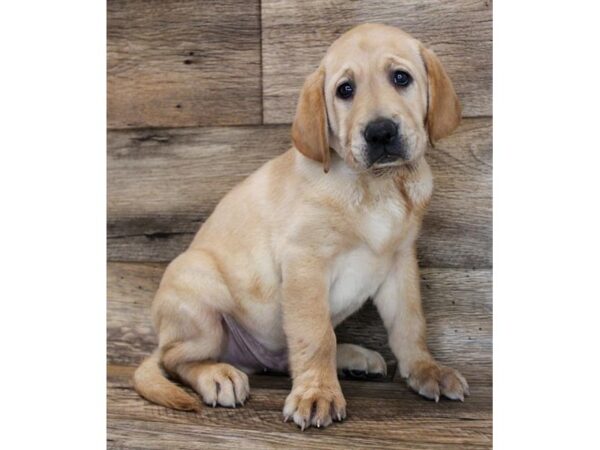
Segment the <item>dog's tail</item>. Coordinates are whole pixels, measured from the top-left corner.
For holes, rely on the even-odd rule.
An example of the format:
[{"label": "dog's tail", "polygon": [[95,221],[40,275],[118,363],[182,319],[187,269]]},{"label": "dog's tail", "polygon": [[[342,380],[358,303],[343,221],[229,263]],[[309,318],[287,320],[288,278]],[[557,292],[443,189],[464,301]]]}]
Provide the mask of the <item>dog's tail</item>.
[{"label": "dog's tail", "polygon": [[157,349],[152,355],[142,362],[133,375],[133,383],[136,390],[141,396],[152,402],[169,408],[187,411],[200,411],[200,402],[181,388],[167,379],[160,367],[160,351]]}]

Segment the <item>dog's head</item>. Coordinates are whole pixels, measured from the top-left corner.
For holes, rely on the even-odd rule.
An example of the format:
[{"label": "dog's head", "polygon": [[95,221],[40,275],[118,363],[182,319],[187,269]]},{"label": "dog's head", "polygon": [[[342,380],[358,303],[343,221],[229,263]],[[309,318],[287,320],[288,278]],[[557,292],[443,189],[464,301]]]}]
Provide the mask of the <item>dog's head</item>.
[{"label": "dog's head", "polygon": [[395,166],[415,161],[423,155],[429,143],[449,135],[459,125],[461,112],[459,102],[451,82],[437,57],[418,41],[399,29],[385,25],[365,24],[354,28],[343,35],[331,45],[317,70],[307,78],[301,92],[292,130],[292,137],[295,147],[307,157],[323,163],[325,171],[329,169],[331,148],[349,165],[358,170]]}]

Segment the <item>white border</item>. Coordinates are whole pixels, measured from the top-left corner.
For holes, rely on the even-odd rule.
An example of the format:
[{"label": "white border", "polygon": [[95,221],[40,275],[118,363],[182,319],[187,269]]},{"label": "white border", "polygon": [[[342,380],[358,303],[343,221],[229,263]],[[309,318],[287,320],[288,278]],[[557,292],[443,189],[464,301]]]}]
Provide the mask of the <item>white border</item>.
[{"label": "white border", "polygon": [[600,158],[597,133],[600,116],[598,108],[598,11],[592,11],[593,2],[553,2],[497,1],[494,10],[494,411],[495,449],[567,449],[598,448],[595,433],[599,415],[595,411],[595,377],[597,373],[599,297],[595,284],[598,266],[600,223],[598,219]]},{"label": "white border", "polygon": [[[105,224],[106,199],[105,143],[106,3],[81,1],[41,2],[6,2],[0,8],[0,42],[2,53],[2,161],[0,168],[2,276],[2,323],[0,327],[4,421],[0,441],[3,448],[105,448]],[[600,167],[598,141],[598,13],[591,2],[531,2],[498,0],[494,9],[494,390],[495,448],[502,449],[592,448],[597,445],[595,399],[599,308],[596,281],[599,264],[598,174]]]},{"label": "white border", "polygon": [[105,2],[73,1],[51,2],[24,2],[3,2],[0,14],[2,138],[2,161],[0,165],[2,286],[2,307],[0,331],[3,423],[0,444],[2,448],[106,449],[106,314],[105,251],[106,207],[106,10]]}]

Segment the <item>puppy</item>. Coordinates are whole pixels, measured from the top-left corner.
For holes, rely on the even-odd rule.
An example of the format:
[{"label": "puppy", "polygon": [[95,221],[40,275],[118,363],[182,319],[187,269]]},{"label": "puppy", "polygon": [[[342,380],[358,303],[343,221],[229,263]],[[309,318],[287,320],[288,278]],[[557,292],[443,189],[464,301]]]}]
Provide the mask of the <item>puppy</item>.
[{"label": "puppy", "polygon": [[346,404],[337,376],[337,370],[349,369],[384,375],[387,367],[380,354],[355,345],[337,344],[334,328],[372,297],[388,332],[390,348],[398,359],[400,374],[416,392],[437,402],[440,396],[462,400],[469,393],[467,382],[458,372],[435,362],[427,347],[415,245],[421,222],[433,189],[432,176],[424,155],[430,143],[450,134],[460,123],[460,106],[451,82],[437,57],[408,34],[396,28],[366,23],[351,30],[334,42],[302,88],[292,129],[293,147],[259,169],[225,196],[198,232],[189,248],[167,267],[152,307],[153,321],[159,336],[158,349],[135,371],[134,384],[140,395],[158,404],[182,410],[197,410],[200,402],[165,377],[165,372],[193,388],[206,404],[233,407],[244,402],[250,393],[247,373],[266,369],[291,373],[293,384],[282,413],[301,427],[321,427],[346,418]]}]

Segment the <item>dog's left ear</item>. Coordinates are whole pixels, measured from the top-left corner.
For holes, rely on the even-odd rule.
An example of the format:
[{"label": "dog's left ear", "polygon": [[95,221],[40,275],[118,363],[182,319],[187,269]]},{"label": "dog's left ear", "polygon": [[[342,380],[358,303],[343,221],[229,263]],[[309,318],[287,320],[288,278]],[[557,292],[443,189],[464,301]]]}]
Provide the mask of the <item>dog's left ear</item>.
[{"label": "dog's left ear", "polygon": [[322,163],[325,172],[328,172],[330,164],[330,151],[328,139],[328,129],[325,98],[324,97],[324,87],[325,73],[321,66],[306,79],[300,95],[296,113],[292,127],[292,140],[295,147],[303,154],[309,158]]},{"label": "dog's left ear", "polygon": [[428,77],[428,104],[426,122],[429,138],[432,143],[451,134],[459,124],[461,119],[461,107],[453,86],[451,81],[438,58],[433,52],[422,46],[420,52],[426,68]]}]

